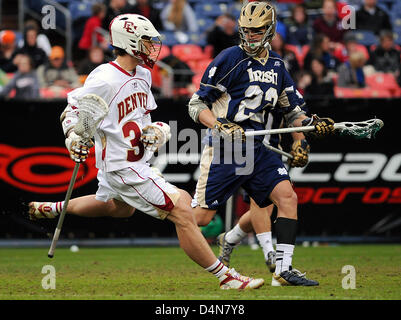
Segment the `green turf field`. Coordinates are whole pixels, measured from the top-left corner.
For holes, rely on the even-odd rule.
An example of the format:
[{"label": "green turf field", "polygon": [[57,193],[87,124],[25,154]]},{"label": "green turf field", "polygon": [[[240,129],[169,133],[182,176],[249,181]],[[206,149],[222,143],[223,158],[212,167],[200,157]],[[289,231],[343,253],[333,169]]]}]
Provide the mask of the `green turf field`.
[{"label": "green turf field", "polygon": [[[80,252],[74,253],[68,249],[58,248],[53,259],[47,258],[47,248],[37,249],[0,249],[0,299],[108,299],[161,300],[223,300],[240,299],[247,300],[316,299],[401,299],[401,245],[351,245],[308,247],[297,246],[295,250],[294,266],[302,271],[307,271],[307,276],[320,282],[318,287],[270,287],[271,276],[264,264],[261,249],[254,251],[244,244],[236,249],[232,257],[232,265],[242,274],[265,278],[265,285],[258,290],[238,291],[233,290],[227,291],[220,290],[216,279],[194,263],[177,247],[157,248],[80,248]],[[47,275],[40,273],[44,265],[53,265],[56,271],[56,288],[47,290],[42,289],[42,278]],[[354,265],[356,272],[356,289],[342,289],[342,280],[346,275],[341,272],[344,265]],[[212,248],[217,254],[217,246]]]}]

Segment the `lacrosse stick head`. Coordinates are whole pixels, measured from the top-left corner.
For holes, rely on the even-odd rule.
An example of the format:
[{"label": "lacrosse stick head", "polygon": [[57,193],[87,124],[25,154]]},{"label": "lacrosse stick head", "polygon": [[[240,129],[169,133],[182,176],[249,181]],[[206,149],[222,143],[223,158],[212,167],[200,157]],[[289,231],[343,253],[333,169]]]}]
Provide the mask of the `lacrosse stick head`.
[{"label": "lacrosse stick head", "polygon": [[338,131],[339,135],[344,136],[352,136],[353,138],[360,139],[366,138],[370,139],[375,137],[377,133],[384,125],[384,121],[374,118],[376,119],[371,119],[366,121],[356,122],[344,122],[335,124],[335,130]]},{"label": "lacrosse stick head", "polygon": [[104,119],[108,112],[108,106],[106,102],[99,96],[95,94],[87,94],[80,99],[79,98],[77,105],[79,113],[78,114],[78,121],[74,129],[74,132],[85,140],[88,140],[92,138],[96,130],[98,124]]}]

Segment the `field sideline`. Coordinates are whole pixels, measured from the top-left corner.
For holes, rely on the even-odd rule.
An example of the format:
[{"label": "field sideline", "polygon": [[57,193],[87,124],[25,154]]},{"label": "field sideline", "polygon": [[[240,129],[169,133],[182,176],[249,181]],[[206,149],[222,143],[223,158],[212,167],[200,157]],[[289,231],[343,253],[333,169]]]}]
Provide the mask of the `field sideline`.
[{"label": "field sideline", "polygon": [[[0,300],[95,300],[99,299],[116,300],[277,300],[399,300],[401,296],[401,245],[352,245],[307,247],[296,246],[293,266],[307,272],[307,276],[321,283],[318,287],[270,287],[271,276],[264,264],[261,249],[253,251],[245,244],[237,248],[232,257],[232,265],[242,274],[265,278],[265,285],[258,290],[242,291],[226,291],[220,290],[216,279],[194,263],[178,247],[114,248],[81,248],[76,254],[65,248],[58,248],[53,259],[47,258],[47,249],[0,249]],[[41,273],[44,265],[53,265],[56,272],[56,288],[47,290],[42,289],[42,278],[47,275]],[[356,271],[356,289],[342,289],[342,280],[346,275],[341,272],[344,265],[353,265]],[[217,254],[217,246],[212,248]]]}]

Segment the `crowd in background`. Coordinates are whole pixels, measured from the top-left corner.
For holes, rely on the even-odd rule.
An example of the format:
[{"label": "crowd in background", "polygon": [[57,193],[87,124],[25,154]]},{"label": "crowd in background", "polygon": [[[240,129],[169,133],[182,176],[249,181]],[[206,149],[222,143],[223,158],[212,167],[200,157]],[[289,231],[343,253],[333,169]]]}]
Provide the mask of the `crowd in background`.
[{"label": "crowd in background", "polygon": [[[111,49],[105,33],[96,32],[101,29],[107,30],[110,22],[117,15],[124,13],[137,13],[148,17],[160,32],[174,32],[178,40],[189,34],[203,34],[205,41],[204,45],[187,46],[187,57],[177,54],[179,44],[165,45],[159,60],[171,66],[178,75],[184,69],[184,76],[175,76],[176,86],[183,88],[178,94],[189,96],[197,89],[203,71],[213,58],[221,51],[228,47],[239,44],[237,18],[242,2],[225,0],[226,10],[217,16],[210,25],[202,26],[195,10],[197,3],[205,3],[182,0],[168,0],[151,3],[147,0],[107,0],[95,2],[92,6],[92,15],[85,21],[82,33],[74,48],[73,61],[67,61],[64,47],[57,45],[51,45],[52,42],[40,28],[36,20],[27,20],[21,40],[16,37],[18,33],[12,30],[0,31],[0,96],[24,99],[65,97],[69,91],[82,85],[88,74],[99,65],[112,59]],[[338,88],[356,89],[367,88],[377,78],[379,72],[384,82],[393,80],[397,88],[391,92],[391,96],[401,96],[401,59],[401,48],[395,42],[394,35],[395,31],[389,14],[381,5],[381,0],[309,0],[269,1],[279,9],[281,3],[289,3],[290,15],[283,16],[278,9],[277,34],[271,44],[272,49],[281,56],[289,72],[306,98],[342,96],[334,90]],[[368,46],[360,43],[353,30],[344,29],[343,19],[347,17],[348,11],[344,9],[347,4],[358,5],[355,22],[356,30],[367,30],[378,37],[378,43]],[[160,86],[164,76],[163,67],[158,66],[153,72],[155,90]],[[308,14],[313,8],[318,14]]]}]

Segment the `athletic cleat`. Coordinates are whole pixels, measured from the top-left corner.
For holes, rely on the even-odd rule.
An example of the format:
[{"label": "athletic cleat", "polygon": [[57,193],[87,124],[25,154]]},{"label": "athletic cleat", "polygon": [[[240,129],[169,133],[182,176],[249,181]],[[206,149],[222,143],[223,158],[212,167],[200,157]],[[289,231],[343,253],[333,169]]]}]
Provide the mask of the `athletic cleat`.
[{"label": "athletic cleat", "polygon": [[271,273],[274,273],[276,266],[276,253],[275,251],[272,251],[268,252],[268,258],[265,262],[268,268]]},{"label": "athletic cleat", "polygon": [[53,219],[57,216],[52,211],[51,204],[53,203],[49,202],[30,202],[28,206],[29,207],[29,211],[28,211],[30,219],[30,220],[34,220],[46,218]]},{"label": "athletic cleat", "polygon": [[320,284],[316,281],[308,279],[305,277],[306,273],[302,273],[298,270],[294,268],[290,267],[290,269],[286,271],[281,272],[280,275],[275,275],[277,274],[273,273],[271,286],[316,286]]},{"label": "athletic cleat", "polygon": [[219,255],[218,259],[226,266],[229,267],[231,253],[235,247],[235,245],[232,245],[225,240],[226,234],[227,233],[221,233],[217,238],[217,244],[219,247]]},{"label": "athletic cleat", "polygon": [[254,279],[249,277],[243,276],[236,272],[234,268],[231,268],[227,270],[227,272],[219,279],[223,278],[220,283],[220,288],[224,290],[233,289],[237,289],[241,290],[246,289],[256,289],[260,287],[264,284],[264,279]]}]

